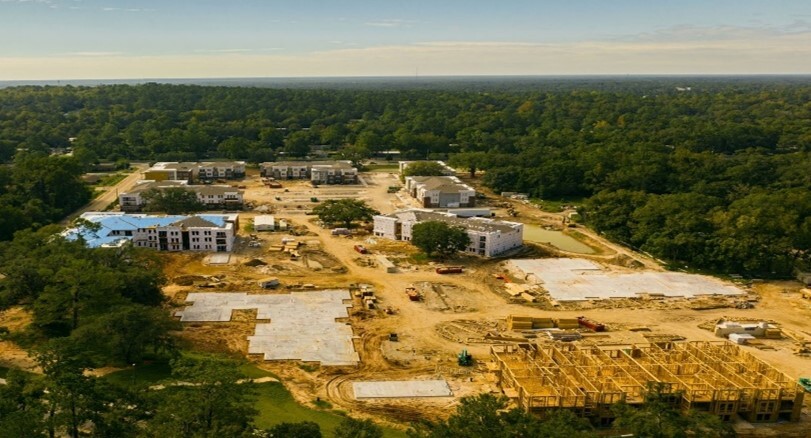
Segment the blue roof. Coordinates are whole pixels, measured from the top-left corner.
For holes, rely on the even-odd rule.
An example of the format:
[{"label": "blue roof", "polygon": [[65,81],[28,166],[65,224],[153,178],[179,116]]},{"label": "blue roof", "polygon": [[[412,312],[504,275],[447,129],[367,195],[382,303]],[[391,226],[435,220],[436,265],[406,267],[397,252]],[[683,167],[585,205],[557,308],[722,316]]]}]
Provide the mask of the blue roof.
[{"label": "blue roof", "polygon": [[85,228],[71,228],[61,234],[68,240],[77,240],[81,235],[89,247],[93,248],[111,246],[119,246],[125,242],[131,240],[132,236],[110,235],[115,232],[135,231],[140,228],[164,227],[191,217],[196,216],[219,227],[224,227],[227,222],[227,215],[172,215],[162,216],[136,215],[116,213],[101,213],[89,212],[82,215],[81,218],[101,225],[100,229],[94,232]]}]

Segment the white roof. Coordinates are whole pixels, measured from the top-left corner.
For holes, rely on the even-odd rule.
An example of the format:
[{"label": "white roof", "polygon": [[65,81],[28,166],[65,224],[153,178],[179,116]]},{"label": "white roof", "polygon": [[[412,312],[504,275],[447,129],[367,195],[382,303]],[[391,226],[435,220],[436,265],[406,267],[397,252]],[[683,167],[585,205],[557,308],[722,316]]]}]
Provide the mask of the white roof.
[{"label": "white roof", "polygon": [[274,216],[270,215],[259,215],[254,218],[254,225],[274,225],[275,221],[274,220]]}]

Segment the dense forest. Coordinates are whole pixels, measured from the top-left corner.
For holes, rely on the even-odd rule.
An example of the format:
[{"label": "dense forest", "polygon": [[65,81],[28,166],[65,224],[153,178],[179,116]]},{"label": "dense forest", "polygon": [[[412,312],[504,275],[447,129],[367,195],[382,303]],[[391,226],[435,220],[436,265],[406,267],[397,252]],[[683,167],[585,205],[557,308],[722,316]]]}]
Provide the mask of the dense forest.
[{"label": "dense forest", "polygon": [[[811,85],[802,80],[700,80],[654,78],[634,81],[577,82],[578,86],[523,85],[512,88],[478,86],[469,88],[391,89],[312,88],[282,89],[147,84],[88,87],[14,87],[0,90],[0,160],[11,161],[20,149],[30,154],[72,147],[74,159],[83,167],[101,160],[196,160],[210,158],[239,158],[256,162],[309,155],[312,145],[324,145],[355,161],[385,150],[400,150],[404,159],[447,158],[461,168],[483,171],[483,183],[497,191],[519,191],[541,199],[584,200],[583,216],[598,232],[681,266],[718,272],[781,277],[808,263],[811,232]],[[2,239],[11,236],[6,227]]]}]

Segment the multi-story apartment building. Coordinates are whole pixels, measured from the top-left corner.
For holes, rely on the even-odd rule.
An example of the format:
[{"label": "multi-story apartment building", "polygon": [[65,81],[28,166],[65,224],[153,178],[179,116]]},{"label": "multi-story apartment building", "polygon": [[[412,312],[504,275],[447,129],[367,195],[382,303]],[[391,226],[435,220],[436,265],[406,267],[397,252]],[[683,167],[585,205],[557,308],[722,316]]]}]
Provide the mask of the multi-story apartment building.
[{"label": "multi-story apartment building", "polygon": [[237,214],[162,215],[129,214],[118,212],[88,212],[81,215],[81,218],[96,225],[92,228],[82,226],[66,230],[62,235],[71,240],[83,239],[89,247],[117,247],[130,242],[137,247],[150,248],[161,251],[205,251],[228,252],[232,250],[239,225]]},{"label": "multi-story apartment building", "polygon": [[470,243],[464,252],[485,257],[493,257],[523,245],[523,224],[519,223],[476,217],[465,219],[450,213],[436,212],[424,209],[410,209],[386,215],[378,215],[374,217],[374,227],[373,232],[375,236],[396,240],[410,241],[412,237],[412,229],[415,224],[430,221],[439,221],[464,228],[470,238]]},{"label": "multi-story apartment building", "polygon": [[405,178],[406,185],[406,189],[410,195],[419,201],[422,207],[427,208],[469,208],[475,206],[476,192],[473,188],[463,183],[457,178],[453,176],[410,176]]},{"label": "multi-story apartment building", "polygon": [[312,182],[322,184],[352,184],[357,183],[358,177],[358,172],[356,168],[352,166],[351,161],[293,161],[291,162],[271,162],[261,163],[260,168],[260,172],[263,177],[271,177],[279,180],[296,179],[310,179]]},{"label": "multi-story apartment building", "polygon": [[160,190],[171,188],[179,188],[195,192],[198,200],[208,209],[241,209],[243,205],[243,191],[227,185],[189,185],[184,181],[142,181],[126,192],[119,194],[119,205],[121,210],[127,212],[137,212],[142,210],[146,204],[143,194],[151,189]]},{"label": "multi-story apartment building", "polygon": [[234,179],[243,178],[245,175],[246,162],[242,161],[232,161],[230,162],[203,162],[198,165],[198,179],[202,180],[225,179]]},{"label": "multi-story apartment building", "polygon": [[143,180],[160,181],[165,181],[170,180],[192,182],[196,176],[198,167],[198,163],[184,162],[157,162],[143,173]]}]

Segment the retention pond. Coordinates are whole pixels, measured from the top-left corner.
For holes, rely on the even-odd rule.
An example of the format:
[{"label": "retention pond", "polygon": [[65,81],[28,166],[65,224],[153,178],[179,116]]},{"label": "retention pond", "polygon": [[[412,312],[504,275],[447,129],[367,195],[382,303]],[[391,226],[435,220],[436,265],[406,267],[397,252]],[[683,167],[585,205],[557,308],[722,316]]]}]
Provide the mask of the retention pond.
[{"label": "retention pond", "polygon": [[523,239],[528,242],[549,244],[561,250],[574,253],[585,254],[593,254],[595,251],[591,247],[560,231],[549,230],[533,225],[524,225]]}]

